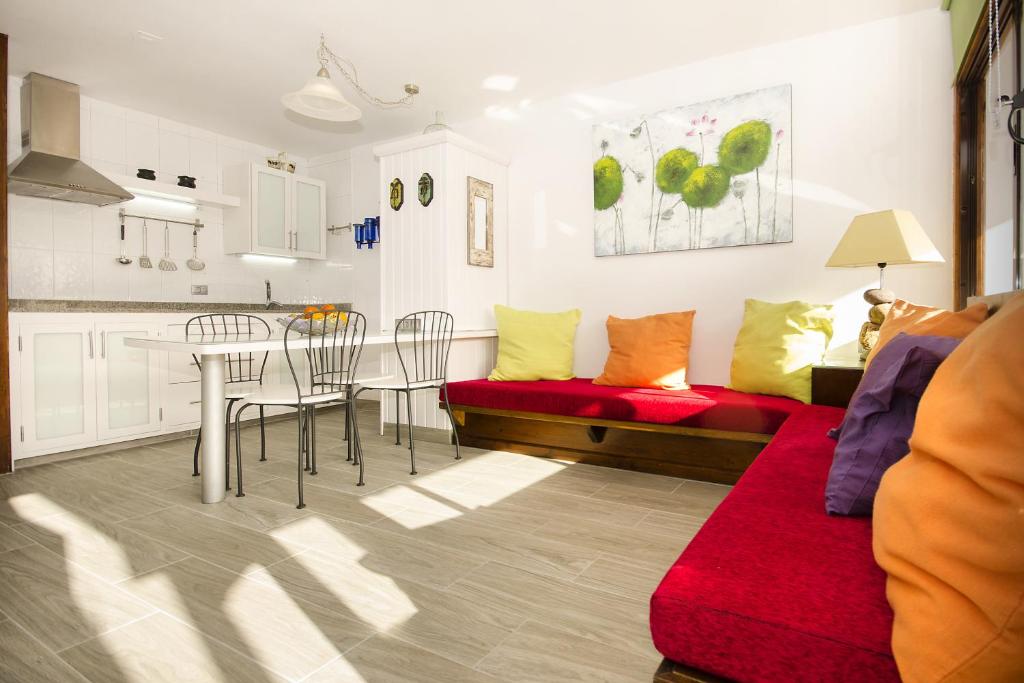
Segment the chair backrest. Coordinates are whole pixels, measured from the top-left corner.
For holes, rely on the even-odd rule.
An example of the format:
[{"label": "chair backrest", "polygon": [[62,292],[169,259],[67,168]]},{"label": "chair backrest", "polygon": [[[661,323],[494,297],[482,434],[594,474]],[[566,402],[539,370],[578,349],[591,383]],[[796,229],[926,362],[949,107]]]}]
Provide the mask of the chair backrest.
[{"label": "chair backrest", "polygon": [[448,356],[454,329],[454,318],[450,313],[443,311],[421,311],[407,315],[397,323],[395,331],[395,347],[402,371],[407,383],[424,382],[446,380]]},{"label": "chair backrest", "polygon": [[[269,324],[261,318],[251,315],[239,313],[215,313],[195,316],[186,322],[185,333],[187,338],[219,336],[229,340],[251,338],[269,338],[271,333]],[[225,360],[225,383],[258,382],[262,385],[264,369],[270,352],[257,353],[246,352],[227,354]],[[197,367],[201,368],[200,359],[192,354]]]},{"label": "chair backrest", "polygon": [[[365,336],[366,319],[360,312],[348,311],[316,321],[317,326],[322,323],[323,334],[303,334],[298,327],[306,322],[301,318],[294,319],[285,330],[284,342],[287,362],[299,397],[315,396],[343,391],[354,382]],[[302,351],[306,362],[299,368],[292,354],[297,351]]]}]

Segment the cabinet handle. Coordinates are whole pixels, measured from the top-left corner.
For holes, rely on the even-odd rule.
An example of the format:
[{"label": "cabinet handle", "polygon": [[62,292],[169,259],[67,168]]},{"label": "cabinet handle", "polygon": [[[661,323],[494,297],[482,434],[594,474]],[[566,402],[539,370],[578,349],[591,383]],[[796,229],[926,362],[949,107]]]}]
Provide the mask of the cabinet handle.
[{"label": "cabinet handle", "polygon": [[293,237],[294,235],[293,244],[293,250],[297,251],[298,249],[298,235],[297,231],[293,231]]},{"label": "cabinet handle", "polygon": [[94,350],[93,337],[93,333],[90,329],[87,334],[88,334],[89,352],[89,358],[94,360]]},{"label": "cabinet handle", "polygon": [[106,335],[105,331],[101,331],[100,335],[101,349],[101,358],[104,359],[106,358]]},{"label": "cabinet handle", "polygon": [[202,403],[201,398],[200,400],[196,400],[192,401],[189,402],[189,405],[197,405]]}]

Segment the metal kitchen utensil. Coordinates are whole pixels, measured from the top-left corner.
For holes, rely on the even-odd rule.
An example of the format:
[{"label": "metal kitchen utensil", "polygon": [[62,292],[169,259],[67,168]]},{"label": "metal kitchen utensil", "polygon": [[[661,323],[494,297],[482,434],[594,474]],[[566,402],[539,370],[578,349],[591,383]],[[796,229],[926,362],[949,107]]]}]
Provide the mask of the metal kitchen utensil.
[{"label": "metal kitchen utensil", "polygon": [[143,219],[142,232],[142,251],[138,261],[140,267],[146,269],[151,269],[153,265],[151,260],[148,256],[148,240],[147,223],[145,219]]},{"label": "metal kitchen utensil", "polygon": [[157,265],[161,271],[171,272],[177,270],[177,265],[170,259],[169,246],[169,228],[167,223],[165,220],[164,249],[164,254]]},{"label": "metal kitchen utensil", "polygon": [[194,227],[193,234],[193,254],[192,258],[188,259],[186,263],[189,269],[193,271],[202,271],[205,267],[205,263],[199,259],[197,251],[197,229]]},{"label": "metal kitchen utensil", "polygon": [[124,219],[122,216],[120,226],[120,256],[116,259],[118,263],[125,265],[129,265],[133,262],[127,255],[126,251],[125,234],[125,226]]}]

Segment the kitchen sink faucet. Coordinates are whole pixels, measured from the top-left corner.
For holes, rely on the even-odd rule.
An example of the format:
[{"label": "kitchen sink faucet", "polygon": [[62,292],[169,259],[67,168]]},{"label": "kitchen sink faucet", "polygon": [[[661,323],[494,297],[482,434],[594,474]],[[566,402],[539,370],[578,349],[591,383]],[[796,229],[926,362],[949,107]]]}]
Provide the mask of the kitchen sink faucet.
[{"label": "kitchen sink faucet", "polygon": [[266,309],[269,310],[276,307],[278,308],[282,306],[280,303],[272,298],[272,293],[271,282],[268,278],[266,281],[265,279],[266,295]]}]

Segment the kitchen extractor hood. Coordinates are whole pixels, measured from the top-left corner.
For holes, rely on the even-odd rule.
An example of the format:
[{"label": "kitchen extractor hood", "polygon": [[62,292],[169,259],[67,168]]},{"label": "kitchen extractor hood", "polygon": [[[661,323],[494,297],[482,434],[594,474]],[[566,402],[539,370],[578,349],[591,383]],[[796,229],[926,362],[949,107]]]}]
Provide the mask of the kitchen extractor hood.
[{"label": "kitchen extractor hood", "polygon": [[36,73],[28,73],[21,88],[22,154],[9,168],[8,191],[14,194],[82,203],[102,206],[126,201],[135,198],[132,194],[80,160],[80,98],[78,85]]}]

